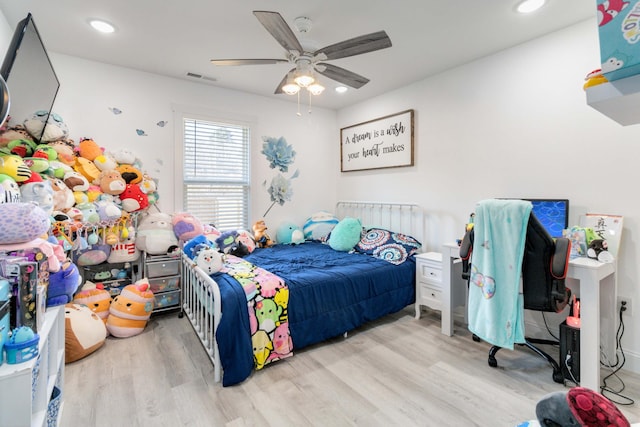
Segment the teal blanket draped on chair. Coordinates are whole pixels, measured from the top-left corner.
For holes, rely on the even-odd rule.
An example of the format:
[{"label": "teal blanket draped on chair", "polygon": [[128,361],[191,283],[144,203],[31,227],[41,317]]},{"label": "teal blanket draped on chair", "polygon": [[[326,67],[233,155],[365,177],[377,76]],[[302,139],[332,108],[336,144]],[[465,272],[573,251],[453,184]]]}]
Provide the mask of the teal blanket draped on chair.
[{"label": "teal blanket draped on chair", "polygon": [[494,345],[505,348],[514,349],[514,344],[525,342],[523,297],[520,288],[520,280],[528,220],[532,207],[529,201],[514,200],[488,199],[478,203],[475,214],[474,235],[474,248],[472,253],[468,311],[469,330],[480,338]]}]

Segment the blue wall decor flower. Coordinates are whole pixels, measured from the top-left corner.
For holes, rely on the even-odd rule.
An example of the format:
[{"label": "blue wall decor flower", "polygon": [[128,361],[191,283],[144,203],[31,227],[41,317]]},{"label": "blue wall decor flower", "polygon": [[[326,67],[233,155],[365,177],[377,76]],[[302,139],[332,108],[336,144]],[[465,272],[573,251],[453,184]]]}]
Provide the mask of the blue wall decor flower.
[{"label": "blue wall decor flower", "polygon": [[277,138],[267,137],[263,137],[263,147],[262,152],[270,163],[270,167],[273,169],[277,168],[282,172],[288,172],[288,166],[293,163],[296,153],[291,145],[288,145],[284,137]]},{"label": "blue wall decor flower", "polygon": [[299,172],[297,169],[290,179],[285,177],[279,173],[271,179],[271,183],[268,189],[272,203],[263,216],[264,218],[276,203],[282,206],[286,201],[290,201],[293,194],[293,191],[291,183],[292,180],[299,176]]}]

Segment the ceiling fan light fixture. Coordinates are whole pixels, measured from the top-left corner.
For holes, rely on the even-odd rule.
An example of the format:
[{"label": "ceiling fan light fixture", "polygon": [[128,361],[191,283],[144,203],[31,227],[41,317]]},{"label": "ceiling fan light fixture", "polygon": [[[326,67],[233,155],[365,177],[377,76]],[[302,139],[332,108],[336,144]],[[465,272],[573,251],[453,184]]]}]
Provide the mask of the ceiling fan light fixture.
[{"label": "ceiling fan light fixture", "polygon": [[294,79],[295,83],[301,87],[305,88],[312,84],[315,80],[311,73],[303,71],[298,71],[297,73],[296,71],[296,76]]},{"label": "ceiling fan light fixture", "polygon": [[300,89],[299,85],[295,83],[294,79],[294,75],[291,71],[289,74],[288,72],[287,78],[285,83],[281,88],[284,93],[288,95],[294,95],[298,93]]},{"label": "ceiling fan light fixture", "polygon": [[317,80],[315,80],[315,82],[308,86],[307,89],[312,95],[320,95],[325,89],[325,87]]}]

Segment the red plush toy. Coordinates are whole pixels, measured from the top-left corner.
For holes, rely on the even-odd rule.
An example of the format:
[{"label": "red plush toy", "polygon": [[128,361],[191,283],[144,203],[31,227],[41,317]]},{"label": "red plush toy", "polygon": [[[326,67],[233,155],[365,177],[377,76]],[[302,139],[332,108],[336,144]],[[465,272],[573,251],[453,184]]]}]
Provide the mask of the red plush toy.
[{"label": "red plush toy", "polygon": [[133,212],[137,211],[142,210],[148,207],[149,203],[148,196],[141,189],[137,184],[127,184],[124,191],[119,195],[119,197],[122,203],[122,209],[128,212]]}]

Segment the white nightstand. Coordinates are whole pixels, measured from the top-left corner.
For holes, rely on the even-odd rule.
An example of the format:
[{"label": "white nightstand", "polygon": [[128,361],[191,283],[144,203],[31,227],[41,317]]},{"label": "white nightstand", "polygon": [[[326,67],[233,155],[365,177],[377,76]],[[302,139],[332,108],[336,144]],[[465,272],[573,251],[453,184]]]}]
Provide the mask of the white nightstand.
[{"label": "white nightstand", "polygon": [[427,253],[421,253],[416,255],[416,298],[415,307],[416,313],[415,317],[419,320],[421,313],[421,306],[427,306],[433,309],[442,310],[442,254],[435,252],[429,252]]}]

